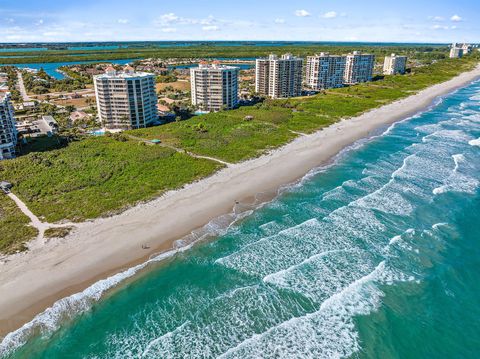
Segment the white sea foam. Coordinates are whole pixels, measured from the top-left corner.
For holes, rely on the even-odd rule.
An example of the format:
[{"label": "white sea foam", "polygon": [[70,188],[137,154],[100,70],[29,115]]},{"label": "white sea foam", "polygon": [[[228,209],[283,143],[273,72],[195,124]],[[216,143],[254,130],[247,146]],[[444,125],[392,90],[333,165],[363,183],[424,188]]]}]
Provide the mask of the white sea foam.
[{"label": "white sea foam", "polygon": [[331,251],[318,255],[313,256],[301,263],[276,273],[270,275],[264,278],[265,282],[276,286],[296,292],[318,303],[320,303],[327,298],[335,293],[340,291],[355,281],[371,272],[379,262],[375,262],[373,254],[357,249],[355,250],[349,250]]},{"label": "white sea foam", "polygon": [[460,165],[466,162],[465,156],[462,154],[456,154],[451,156],[454,162],[454,167],[449,177],[445,180],[444,184],[440,186],[433,189],[433,194],[437,195],[442,194],[448,192],[457,192],[474,193],[479,185],[479,181],[475,178],[459,171]]},{"label": "white sea foam", "polygon": [[386,274],[385,262],[381,262],[372,272],[355,281],[339,292],[333,295],[323,302],[318,311],[304,316],[291,319],[267,330],[263,333],[254,335],[222,354],[219,358],[264,358],[285,357],[320,358],[334,358],[347,357],[360,350],[357,333],[353,321],[354,316],[368,314],[379,307],[383,294],[375,284],[376,281],[386,279],[393,280],[393,274]]},{"label": "white sea foam", "polygon": [[480,101],[480,94],[477,94],[468,98],[471,100],[474,101]]},{"label": "white sea foam", "polygon": [[[444,182],[432,190],[435,195],[450,190],[466,190],[479,184],[461,172],[466,157],[459,154],[452,155],[452,150],[467,143],[472,146],[480,146],[480,138],[472,140],[466,132],[478,119],[473,112],[470,120],[461,123],[463,130],[449,130],[444,127],[459,125],[458,116],[463,116],[469,111],[467,103],[463,103],[463,113],[453,106],[448,119],[434,125],[420,126],[415,130],[427,134],[420,145],[413,145],[403,153],[403,164],[395,170],[398,158],[375,164],[364,170],[363,174],[370,176],[356,181],[348,181],[323,196],[323,200],[338,199],[347,203],[325,217],[323,221],[312,219],[297,226],[273,221],[262,226],[265,236],[229,256],[218,259],[216,263],[251,274],[260,275],[266,283],[295,291],[315,300],[321,299],[320,291],[330,296],[315,313],[287,320],[280,324],[274,323],[261,334],[255,335],[247,311],[263,310],[264,317],[275,318],[278,313],[267,312],[273,308],[277,308],[270,292],[266,294],[260,290],[244,295],[249,289],[241,288],[219,297],[211,305],[220,305],[212,318],[229,324],[225,327],[216,328],[207,321],[205,327],[194,327],[190,320],[164,335],[149,339],[144,347],[144,356],[158,356],[158,349],[180,350],[182,345],[192,350],[189,355],[204,354],[200,345],[211,344],[213,348],[227,348],[232,343],[239,344],[224,353],[224,357],[330,357],[348,356],[360,349],[352,317],[359,314],[367,314],[378,307],[383,293],[374,285],[375,280],[390,283],[397,280],[412,280],[411,276],[403,276],[398,272],[386,270],[384,261],[369,274],[359,279],[355,277],[369,271],[373,262],[363,257],[334,256],[355,252],[353,239],[366,242],[373,253],[379,247],[383,233],[388,228],[376,216],[372,209],[392,214],[412,214],[413,202],[408,201],[404,194],[421,196],[424,189],[436,182]],[[48,333],[56,329],[61,321],[88,310],[105,292],[136,273],[152,261],[160,260],[177,253],[173,251],[96,283],[84,291],[58,301],[51,307],[18,330],[7,335],[0,345],[0,354],[6,354],[26,341],[33,332]],[[191,234],[194,241],[212,234],[222,234],[236,218],[226,217],[210,223],[204,230]],[[285,189],[293,189],[328,167],[314,169],[298,183]],[[359,148],[370,140],[362,140],[342,152],[333,163],[348,151]],[[387,246],[401,246],[403,236],[393,236]],[[391,126],[379,136],[390,134],[398,123]],[[452,156],[455,165],[453,171],[447,162]],[[335,271],[338,264],[351,272]],[[215,342],[220,337],[208,334],[227,334],[221,341]],[[318,282],[322,274],[328,277],[322,283]],[[431,226],[435,230],[443,224],[438,223]],[[476,95],[469,99],[476,102],[480,97]],[[335,257],[335,261],[328,262],[329,255]],[[193,333],[197,334],[196,341],[191,342]],[[173,352],[164,351],[160,354],[167,356]],[[182,246],[190,241],[176,242]],[[237,331],[237,326],[243,328],[243,332]],[[382,185],[383,178],[389,182]],[[391,172],[390,179],[384,177]],[[359,196],[356,191],[364,191]]]},{"label": "white sea foam", "polygon": [[228,256],[217,259],[214,264],[221,265],[248,274],[262,277],[299,263],[308,258],[316,254],[330,250],[337,249],[347,248],[351,245],[351,241],[347,238],[343,237],[338,228],[329,224],[321,223],[317,219],[312,219],[297,226],[284,230],[273,236],[263,238],[258,241],[245,246]]},{"label": "white sea foam", "polygon": [[474,146],[480,147],[480,138],[472,140],[471,139],[468,143],[469,145]]},{"label": "white sea foam", "polygon": [[301,308],[298,303],[284,296],[280,296],[278,292],[267,286],[256,286],[245,287],[229,292],[214,299],[205,311],[196,313],[195,320],[190,322],[185,325],[149,341],[148,350],[144,356],[149,358],[168,357],[182,358],[187,357],[215,357],[229,348],[232,344],[239,343],[254,335],[257,330],[267,330],[292,317],[292,312],[298,312]]},{"label": "white sea foam", "polygon": [[146,266],[148,262],[130,268],[127,270],[95,283],[83,291],[61,299],[54,303],[54,305],[38,315],[31,321],[25,324],[20,328],[6,335],[0,345],[0,355],[6,355],[25,343],[31,335],[35,333],[46,334],[56,330],[62,321],[66,319],[71,318],[88,310],[94,302],[99,300],[104,293],[126,279],[131,277],[140,270]]},{"label": "white sea foam", "polygon": [[44,336],[53,332],[58,329],[63,321],[68,320],[88,311],[94,303],[101,299],[104,294],[109,290],[117,286],[128,278],[130,278],[150,264],[164,260],[189,249],[193,246],[194,242],[191,242],[182,246],[177,241],[175,249],[161,254],[152,256],[149,260],[133,267],[102,280],[96,282],[81,292],[69,296],[56,301],[53,305],[37,315],[29,322],[18,329],[9,333],[5,336],[0,344],[0,356],[7,355],[12,352],[17,348],[25,344],[32,335],[39,334]]}]

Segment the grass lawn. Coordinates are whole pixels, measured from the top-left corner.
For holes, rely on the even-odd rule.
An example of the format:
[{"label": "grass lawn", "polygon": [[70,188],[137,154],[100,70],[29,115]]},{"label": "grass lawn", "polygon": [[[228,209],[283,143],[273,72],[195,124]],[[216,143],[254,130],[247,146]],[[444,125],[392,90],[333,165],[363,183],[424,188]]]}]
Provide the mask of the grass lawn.
[{"label": "grass lawn", "polygon": [[0,253],[10,254],[25,249],[25,243],[37,236],[38,232],[35,228],[29,225],[30,219],[19,210],[14,201],[2,193],[0,193]]}]

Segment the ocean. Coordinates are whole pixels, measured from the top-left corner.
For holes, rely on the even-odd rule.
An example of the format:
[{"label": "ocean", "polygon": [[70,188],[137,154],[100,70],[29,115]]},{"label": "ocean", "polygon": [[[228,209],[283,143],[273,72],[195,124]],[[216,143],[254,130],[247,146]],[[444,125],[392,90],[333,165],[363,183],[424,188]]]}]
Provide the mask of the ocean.
[{"label": "ocean", "polygon": [[[438,100],[432,109],[380,131],[371,138],[358,142],[337,156],[331,164],[312,171],[299,182],[281,189],[277,198],[250,212],[244,213],[227,227],[221,218],[206,226],[211,236],[200,237],[194,245],[171,256],[166,255],[97,283],[83,292],[60,301],[29,324],[7,336],[0,346],[3,354],[10,358],[381,358],[477,358],[480,350],[480,252],[478,228],[480,221],[480,81]],[[98,300],[113,285],[115,290]]]}]

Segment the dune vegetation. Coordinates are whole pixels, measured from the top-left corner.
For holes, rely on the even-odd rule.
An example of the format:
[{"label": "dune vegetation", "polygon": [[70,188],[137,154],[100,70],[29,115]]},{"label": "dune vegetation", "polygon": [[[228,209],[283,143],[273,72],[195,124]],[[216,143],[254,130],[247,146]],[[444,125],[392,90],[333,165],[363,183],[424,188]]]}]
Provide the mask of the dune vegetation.
[{"label": "dune vegetation", "polygon": [[[317,95],[285,100],[270,100],[233,110],[196,116],[188,120],[175,122],[161,126],[129,131],[120,136],[86,137],[66,144],[55,139],[60,146],[49,147],[44,144],[36,151],[23,150],[24,155],[12,160],[0,162],[0,179],[10,181],[14,186],[13,190],[29,207],[37,215],[51,222],[65,220],[80,221],[119,212],[139,202],[154,198],[169,190],[180,188],[188,183],[209,176],[224,166],[220,162],[193,157],[192,154],[207,156],[234,163],[258,156],[287,143],[303,133],[312,133],[344,118],[356,116],[366,111],[408,96],[437,83],[445,81],[463,72],[474,68],[478,63],[480,55],[476,54],[457,60],[441,60],[429,65],[415,68],[407,75],[379,77],[369,83],[325,91]],[[35,234],[25,228],[25,218],[15,213],[2,220],[0,241],[5,244],[0,247],[0,252],[21,247],[26,238],[30,238]],[[138,139],[161,139],[161,145],[147,145]],[[13,232],[20,242],[12,246],[9,234]]]},{"label": "dune vegetation", "polygon": [[38,216],[50,222],[66,219],[80,221],[117,212],[134,204],[160,195],[166,191],[179,188],[186,184],[209,175],[221,167],[220,163],[202,159],[197,159],[170,149],[157,146],[149,146],[142,142],[106,137],[96,137],[70,143],[67,147],[45,152],[30,153],[10,161],[0,161],[0,178],[8,179],[14,186],[13,190],[29,207]]},{"label": "dune vegetation", "polygon": [[30,219],[19,210],[14,201],[2,193],[0,193],[0,253],[10,254],[26,249],[25,244],[30,240],[34,238],[38,235],[38,231],[33,227],[29,225]]},{"label": "dune vegetation", "polygon": [[443,82],[465,71],[472,69],[477,65],[479,57],[475,55],[461,60],[443,60],[430,65],[417,68],[409,74],[381,77],[372,82],[336,89],[330,89],[318,95],[284,100],[267,100],[262,103],[233,110],[201,115],[185,121],[171,123],[161,126],[129,131],[130,134],[147,139],[160,139],[169,144],[198,154],[215,157],[230,162],[237,162],[263,154],[267,151],[285,144],[301,133],[311,133],[345,118],[354,117],[364,112],[413,94],[434,84]]}]

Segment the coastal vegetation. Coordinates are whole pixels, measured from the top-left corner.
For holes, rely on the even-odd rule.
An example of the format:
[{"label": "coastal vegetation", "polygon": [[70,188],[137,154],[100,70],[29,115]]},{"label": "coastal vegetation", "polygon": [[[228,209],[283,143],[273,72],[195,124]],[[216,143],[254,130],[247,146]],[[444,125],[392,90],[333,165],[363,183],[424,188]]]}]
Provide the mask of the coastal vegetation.
[{"label": "coastal vegetation", "polygon": [[84,78],[71,78],[69,77],[61,80],[55,79],[50,76],[41,68],[37,73],[32,73],[25,71],[22,72],[23,79],[26,90],[31,93],[36,94],[43,94],[51,92],[55,92],[72,91],[83,89],[85,89],[87,83]]},{"label": "coastal vegetation", "polygon": [[78,221],[110,214],[126,208],[138,202],[160,195],[166,191],[179,188],[186,184],[207,176],[223,166],[216,162],[196,158],[159,146],[149,146],[142,142],[128,140],[125,136],[117,137],[104,137],[86,138],[85,140],[72,142],[66,147],[46,152],[29,153],[14,160],[0,162],[0,178],[8,179],[13,185],[15,194],[28,204],[33,212],[51,222],[67,219],[74,221]]},{"label": "coastal vegetation", "polygon": [[386,45],[378,46],[355,44],[344,45],[334,44],[285,45],[281,46],[220,46],[204,44],[181,47],[163,47],[127,48],[103,50],[96,49],[92,50],[57,50],[39,51],[34,54],[28,51],[3,52],[1,61],[3,64],[69,62],[76,61],[99,61],[129,59],[154,58],[168,59],[173,58],[190,59],[194,53],[196,58],[248,58],[266,56],[271,53],[281,54],[286,52],[290,52],[300,56],[306,56],[318,52],[326,51],[335,54],[341,54],[356,50],[367,51],[376,55],[380,58],[393,52],[400,53],[427,63],[446,58],[448,49],[447,45]]},{"label": "coastal vegetation", "polygon": [[15,101],[19,101],[21,100],[21,96],[20,92],[17,88],[17,81],[18,81],[16,68],[12,66],[0,66],[0,72],[5,73],[7,74],[8,82],[7,81],[7,86],[11,95],[12,100]]},{"label": "coastal vegetation", "polygon": [[37,236],[38,232],[35,228],[29,225],[30,219],[22,213],[13,200],[2,193],[0,193],[0,253],[8,254],[17,252],[25,249],[25,243]]},{"label": "coastal vegetation", "polygon": [[[15,192],[29,207],[33,212],[51,222],[67,219],[77,221],[115,213],[135,204],[156,197],[169,190],[179,188],[190,182],[206,177],[224,166],[213,160],[195,158],[191,155],[203,155],[234,163],[258,156],[283,145],[304,133],[311,133],[345,118],[356,116],[364,112],[413,94],[431,85],[445,81],[476,66],[480,55],[475,54],[461,59],[435,61],[429,65],[415,67],[408,75],[378,76],[374,82],[344,88],[327,90],[317,95],[285,100],[268,100],[234,110],[196,116],[185,121],[179,116],[177,121],[161,126],[128,131],[121,136],[89,137],[79,137],[73,136],[66,141],[52,138],[58,144],[37,143],[42,149],[38,152],[28,150],[28,145],[22,150],[25,155],[13,160],[0,162],[0,177],[13,183]],[[161,139],[161,145],[148,145],[142,140]]]},{"label": "coastal vegetation", "polygon": [[[171,123],[161,126],[129,131],[132,135],[148,139],[158,138],[167,143],[194,153],[218,158],[230,162],[237,162],[260,155],[289,141],[301,133],[311,133],[345,118],[354,117],[366,111],[408,96],[431,85],[445,81],[463,72],[473,68],[478,63],[478,54],[461,60],[443,60],[428,66],[419,67],[407,75],[386,76],[369,83],[325,91],[319,95],[283,100],[267,100],[253,106],[246,106],[235,110],[201,115],[185,121]],[[204,131],[196,131],[198,124],[203,124]],[[246,116],[253,119],[245,122]]]},{"label": "coastal vegetation", "polygon": [[46,229],[44,233],[45,238],[63,238],[67,236],[73,228],[72,226],[67,226],[65,227],[54,227]]}]

